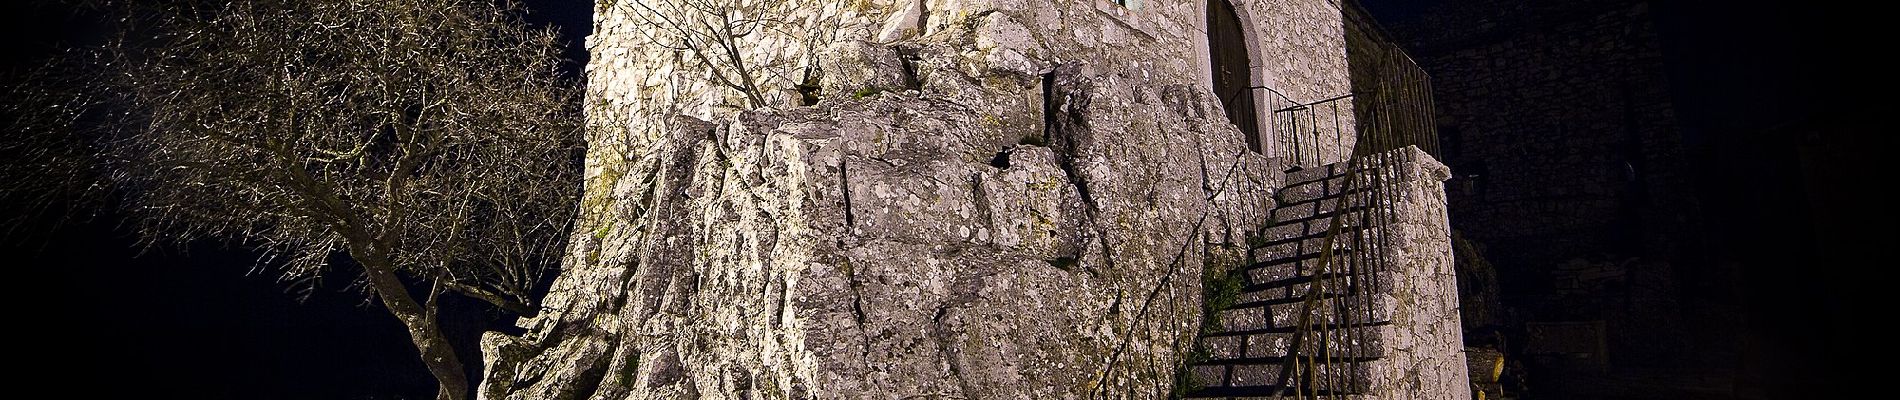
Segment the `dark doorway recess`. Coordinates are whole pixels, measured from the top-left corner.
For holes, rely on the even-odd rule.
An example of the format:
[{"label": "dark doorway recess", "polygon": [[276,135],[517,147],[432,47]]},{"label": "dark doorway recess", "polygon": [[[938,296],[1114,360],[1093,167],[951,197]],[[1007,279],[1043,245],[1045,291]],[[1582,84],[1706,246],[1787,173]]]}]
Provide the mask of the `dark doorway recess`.
[{"label": "dark doorway recess", "polygon": [[1249,148],[1256,152],[1262,151],[1253,96],[1250,92],[1250,61],[1242,23],[1232,5],[1226,0],[1210,0],[1207,7],[1208,50],[1214,93],[1219,96],[1228,119],[1239,128]]}]

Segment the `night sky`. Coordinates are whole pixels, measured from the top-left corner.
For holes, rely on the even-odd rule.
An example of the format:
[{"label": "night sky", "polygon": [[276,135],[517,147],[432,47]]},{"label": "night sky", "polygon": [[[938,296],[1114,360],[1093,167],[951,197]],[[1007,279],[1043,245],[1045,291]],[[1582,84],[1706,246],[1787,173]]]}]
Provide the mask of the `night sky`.
[{"label": "night sky", "polygon": [[[1844,373],[1842,361],[1884,346],[1862,343],[1869,308],[1857,299],[1874,290],[1872,272],[1885,264],[1874,250],[1892,246],[1891,210],[1875,202],[1874,190],[1893,178],[1872,179],[1874,152],[1892,147],[1891,124],[1869,124],[1880,112],[1860,97],[1888,98],[1889,75],[1867,61],[1893,46],[1862,44],[1878,23],[1848,16],[1853,11],[1814,3],[1748,0],[1724,2],[1658,2],[1658,15],[1671,87],[1683,131],[1705,178],[1701,188],[1716,250],[1764,260],[1742,266],[1752,278],[1741,287],[1751,322],[1731,329],[1763,331],[1769,340],[1751,345],[1810,355],[1780,370],[1797,371],[1808,382]],[[13,380],[30,387],[43,378],[60,377],[79,386],[46,389],[71,392],[76,397],[335,399],[427,398],[435,389],[400,325],[351,286],[347,275],[329,280],[300,302],[269,276],[250,274],[256,254],[212,243],[141,251],[113,215],[90,218],[33,218],[0,236],[0,251],[14,275],[9,328],[18,339],[10,346],[28,355],[13,364],[31,372]],[[100,28],[93,16],[75,14],[61,6],[9,0],[0,12],[6,72],[40,62],[58,46],[90,42]],[[1792,146],[1785,138],[1739,135],[1802,119],[1829,119],[1846,128],[1834,132],[1861,131],[1882,136],[1825,138],[1860,147],[1839,155],[1842,165],[1867,168],[1866,175],[1833,176],[1821,183],[1790,176]],[[576,74],[586,54],[579,44],[590,28],[591,0],[526,1],[531,22],[562,28]],[[444,319],[466,361],[475,362],[475,335],[513,322],[466,301],[448,306]],[[1834,201],[1786,211],[1772,205],[1814,183],[1840,187]],[[1366,6],[1381,20],[1405,18],[1441,1],[1365,0]],[[1789,232],[1818,235],[1843,241],[1826,255],[1780,241]],[[1847,217],[1816,222],[1818,216]]]},{"label": "night sky", "polygon": [[[26,339],[12,347],[28,359],[15,365],[30,372],[14,381],[29,385],[41,378],[78,382],[79,386],[44,389],[78,398],[310,399],[427,399],[436,389],[402,326],[381,307],[367,301],[347,274],[335,274],[300,301],[269,275],[251,273],[257,253],[210,242],[180,248],[167,246],[141,251],[136,239],[114,214],[89,217],[44,216],[16,226],[0,226],[0,254],[7,254],[6,268],[25,274],[9,281],[19,289],[8,294],[22,312],[9,316],[11,330]],[[103,28],[95,15],[78,14],[54,3],[10,1],[0,7],[0,35],[7,38],[2,72],[39,64],[59,47],[94,42]],[[535,0],[525,2],[529,23],[556,26],[567,40],[568,71],[577,77],[586,55],[580,39],[591,31],[591,0]],[[477,340],[481,331],[506,329],[514,321],[460,296],[446,296],[443,322],[466,362],[479,362]],[[3,205],[11,217],[21,206]]]}]

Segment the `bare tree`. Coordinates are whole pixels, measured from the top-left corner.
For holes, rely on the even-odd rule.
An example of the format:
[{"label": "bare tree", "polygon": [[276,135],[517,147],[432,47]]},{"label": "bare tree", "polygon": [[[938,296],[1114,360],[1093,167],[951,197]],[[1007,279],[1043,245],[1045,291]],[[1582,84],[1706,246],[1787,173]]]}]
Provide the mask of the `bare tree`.
[{"label": "bare tree", "polygon": [[84,90],[15,90],[17,96],[50,100],[25,108],[16,125],[34,139],[12,148],[40,148],[37,168],[84,170],[112,193],[148,240],[179,243],[201,239],[232,240],[264,250],[272,271],[300,288],[340,269],[358,273],[365,292],[401,320],[439,386],[438,399],[468,398],[465,370],[437,324],[439,298],[450,293],[473,297],[519,314],[534,314],[532,291],[558,260],[579,196],[580,117],[577,85],[559,75],[559,48],[553,31],[526,27],[512,4],[483,0],[180,0],[124,2],[126,22],[119,38],[49,81]]},{"label": "bare tree", "polygon": [[[712,82],[745,95],[749,107],[767,106],[771,94],[778,90],[790,89],[793,84],[803,84],[813,78],[811,66],[815,66],[815,47],[830,40],[838,28],[837,21],[818,19],[794,21],[786,18],[800,4],[793,0],[608,0],[607,7],[621,7],[624,14],[634,16],[635,32],[650,45],[682,53],[687,63],[704,69]],[[798,46],[793,57],[771,57],[758,51],[767,46]],[[788,74],[801,61],[808,67],[804,76],[795,79]]]}]

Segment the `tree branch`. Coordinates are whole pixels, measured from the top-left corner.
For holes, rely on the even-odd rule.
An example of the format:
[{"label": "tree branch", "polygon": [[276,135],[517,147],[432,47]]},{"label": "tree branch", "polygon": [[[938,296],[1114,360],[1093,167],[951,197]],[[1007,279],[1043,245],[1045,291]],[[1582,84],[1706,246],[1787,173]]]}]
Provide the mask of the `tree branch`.
[{"label": "tree branch", "polygon": [[435,280],[451,291],[473,298],[481,300],[502,309],[524,317],[531,317],[538,314],[538,307],[529,305],[494,292],[475,286],[458,283],[446,277],[441,277]]}]

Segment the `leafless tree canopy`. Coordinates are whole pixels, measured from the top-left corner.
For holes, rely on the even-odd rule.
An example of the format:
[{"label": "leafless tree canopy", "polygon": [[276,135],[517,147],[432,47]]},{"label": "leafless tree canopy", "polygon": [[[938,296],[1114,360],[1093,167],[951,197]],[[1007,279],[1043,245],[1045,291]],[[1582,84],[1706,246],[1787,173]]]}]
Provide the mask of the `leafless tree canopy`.
[{"label": "leafless tree canopy", "polygon": [[358,246],[386,255],[388,264],[413,277],[482,288],[519,302],[554,258],[578,194],[578,112],[571,83],[559,80],[558,47],[551,32],[528,29],[484,1],[418,0],[252,0],[217,6],[191,4],[161,8],[148,37],[128,37],[111,48],[106,88],[114,93],[113,106],[124,109],[108,147],[111,181],[126,190],[126,204],[154,232],[170,237],[245,238],[287,257],[283,275],[298,280],[323,273],[331,256]]},{"label": "leafless tree canopy", "polygon": [[[337,268],[332,260],[352,259],[370,292],[408,325],[426,359],[448,354],[434,325],[436,295],[453,291],[520,312],[532,313],[530,291],[558,261],[579,193],[580,118],[576,84],[561,77],[559,48],[553,31],[527,28],[510,4],[484,0],[127,1],[121,38],[56,70],[42,82],[59,83],[15,90],[30,106],[17,126],[39,141],[14,148],[40,147],[37,168],[85,170],[113,193],[148,237],[166,240],[231,239],[266,250],[274,258],[265,264],[287,281],[308,282]],[[460,398],[467,392],[458,368],[430,363],[444,383],[443,396]],[[428,292],[420,302],[410,296],[408,286]]]},{"label": "leafless tree canopy", "polygon": [[[646,44],[679,52],[686,64],[702,67],[710,81],[743,94],[750,108],[766,106],[774,91],[790,89],[790,84],[805,84],[810,76],[795,77],[784,75],[797,66],[789,64],[802,62],[808,66],[815,65],[816,47],[829,41],[838,28],[835,21],[791,21],[786,18],[792,7],[801,6],[794,0],[606,0],[606,4],[634,17],[635,31]],[[787,59],[762,57],[755,49],[775,46],[801,46],[800,56]]]}]

